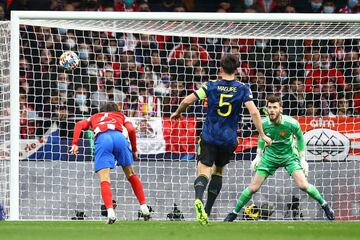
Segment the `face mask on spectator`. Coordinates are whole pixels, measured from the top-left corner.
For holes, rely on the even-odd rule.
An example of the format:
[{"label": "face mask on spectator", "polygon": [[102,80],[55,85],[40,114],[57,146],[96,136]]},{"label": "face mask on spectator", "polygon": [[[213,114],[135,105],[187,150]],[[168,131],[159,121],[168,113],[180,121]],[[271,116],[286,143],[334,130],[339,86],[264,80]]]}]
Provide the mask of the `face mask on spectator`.
[{"label": "face mask on spectator", "polygon": [[86,97],[87,99],[86,95],[76,95],[76,96],[75,100],[78,105],[85,105],[86,101]]},{"label": "face mask on spectator", "polygon": [[356,76],[356,82],[359,83],[360,83],[360,75]]},{"label": "face mask on spectator", "polygon": [[322,69],[329,69],[330,67],[330,63],[322,63],[321,66]]},{"label": "face mask on spectator", "polygon": [[37,113],[34,111],[28,111],[27,114],[27,118],[29,119],[33,119],[37,117]]},{"label": "face mask on spectator", "polygon": [[108,53],[113,54],[115,54],[117,51],[117,47],[108,47],[107,49]]},{"label": "face mask on spectator", "polygon": [[247,7],[249,7],[253,5],[254,3],[254,1],[252,0],[244,0],[244,5]]},{"label": "face mask on spectator", "polygon": [[275,78],[279,81],[282,82],[283,82],[287,80],[287,77],[285,76],[279,76]]},{"label": "face mask on spectator", "polygon": [[324,6],[323,11],[325,13],[334,13],[334,9],[335,11],[334,7],[330,6]]},{"label": "face mask on spectator", "polygon": [[348,0],[348,4],[349,8],[351,8],[356,7],[354,6],[358,4],[358,0]]},{"label": "face mask on spectator", "polygon": [[259,48],[265,48],[267,45],[266,41],[264,40],[256,40],[256,46]]},{"label": "face mask on spectator", "polygon": [[317,10],[321,8],[322,4],[323,3],[319,3],[311,2],[312,9],[313,9]]},{"label": "face mask on spectator", "polygon": [[124,3],[126,7],[129,7],[133,4],[134,0],[123,0],[123,4]]},{"label": "face mask on spectator", "polygon": [[60,35],[66,35],[67,31],[67,29],[65,28],[58,28],[58,31]]},{"label": "face mask on spectator", "polygon": [[86,49],[80,49],[79,52],[79,57],[82,59],[88,59],[89,55],[89,51]]},{"label": "face mask on spectator", "polygon": [[70,38],[70,39],[67,40],[67,44],[70,49],[75,47],[76,43],[75,44],[75,40]]},{"label": "face mask on spectator", "polygon": [[58,89],[63,91],[67,90],[67,83],[65,82],[58,82]]}]

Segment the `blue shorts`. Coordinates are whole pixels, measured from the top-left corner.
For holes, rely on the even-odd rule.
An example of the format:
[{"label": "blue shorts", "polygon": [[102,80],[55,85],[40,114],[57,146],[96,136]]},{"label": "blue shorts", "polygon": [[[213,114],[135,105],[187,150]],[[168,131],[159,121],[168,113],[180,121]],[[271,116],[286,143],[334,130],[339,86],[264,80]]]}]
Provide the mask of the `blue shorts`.
[{"label": "blue shorts", "polygon": [[95,172],[105,168],[111,168],[111,169],[115,167],[115,160],[117,163],[116,165],[124,167],[132,165],[133,161],[133,158],[129,142],[121,132],[113,130],[107,130],[109,131],[99,133],[96,135],[95,144],[95,153],[94,168]]}]

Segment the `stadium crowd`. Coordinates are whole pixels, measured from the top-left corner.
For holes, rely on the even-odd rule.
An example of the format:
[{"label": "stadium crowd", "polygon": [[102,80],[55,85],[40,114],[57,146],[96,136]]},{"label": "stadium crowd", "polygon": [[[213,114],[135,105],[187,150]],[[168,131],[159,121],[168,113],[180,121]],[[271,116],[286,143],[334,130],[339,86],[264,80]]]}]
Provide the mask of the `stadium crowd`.
[{"label": "stadium crowd", "polygon": [[[219,60],[226,54],[230,53],[238,56],[241,64],[237,76],[239,81],[250,84],[256,105],[261,109],[265,106],[265,98],[270,94],[281,94],[284,105],[284,113],[294,116],[354,116],[360,114],[360,75],[359,52],[360,43],[358,39],[298,40],[223,39],[185,37],[88,31],[21,25],[20,47],[20,88],[21,138],[34,138],[42,136],[55,120],[60,127],[62,136],[72,136],[74,122],[97,112],[102,105],[109,101],[117,102],[126,115],[132,117],[168,117],[177,107],[185,95],[201,86],[203,82],[218,78]],[[360,9],[360,4],[357,0],[341,1],[314,0],[306,1],[274,0],[235,0],[231,1],[175,0],[150,1],[114,0],[54,0],[50,1],[14,0],[0,1],[0,19],[9,18],[10,10],[106,11],[168,11],[183,12],[187,11],[246,12],[280,12],[287,13],[304,12],[328,14],[337,12],[342,13],[357,13]],[[58,58],[67,49],[76,52],[81,59],[79,68],[68,73],[58,65]],[[200,102],[188,111],[189,115],[202,117],[207,102]]]}]

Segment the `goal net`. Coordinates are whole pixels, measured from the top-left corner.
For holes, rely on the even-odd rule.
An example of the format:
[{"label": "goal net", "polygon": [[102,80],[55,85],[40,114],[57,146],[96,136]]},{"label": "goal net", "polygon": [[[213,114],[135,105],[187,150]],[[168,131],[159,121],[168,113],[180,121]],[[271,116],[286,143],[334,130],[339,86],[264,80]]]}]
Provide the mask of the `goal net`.
[{"label": "goal net", "polygon": [[[18,108],[20,112],[19,177],[19,219],[100,219],[102,203],[98,179],[93,170],[93,135],[89,132],[83,132],[80,143],[80,153],[77,157],[69,153],[75,123],[97,112],[102,105],[110,101],[116,102],[136,126],[140,159],[133,164],[143,183],[148,203],[153,209],[153,218],[157,220],[190,220],[195,219],[193,182],[195,178],[197,142],[206,115],[207,101],[194,103],[179,122],[171,122],[169,118],[184,97],[207,81],[219,79],[219,60],[226,54],[236,54],[241,64],[237,73],[237,80],[250,85],[254,100],[264,117],[265,97],[274,93],[282,96],[285,113],[298,119],[305,134],[307,149],[306,155],[310,166],[309,182],[315,185],[335,210],[337,218],[343,220],[360,219],[360,147],[360,68],[359,61],[360,17],[346,23],[346,15],[333,22],[312,15],[308,18],[291,15],[244,15],[194,14],[169,16],[156,13],[142,15],[97,13],[18,13],[19,21],[19,67],[11,71],[19,71],[19,95]],[[269,177],[259,192],[253,196],[252,203],[262,209],[263,217],[278,220],[325,219],[320,206],[297,188],[283,169],[279,169],[274,176]],[[221,220],[232,210],[241,191],[249,184],[251,179],[250,160],[256,156],[257,135],[248,113],[244,108],[239,126],[239,145],[232,160],[225,170],[222,189],[212,211],[211,218]],[[0,36],[1,120],[0,201],[9,215],[9,195],[9,124],[9,33]],[[121,220],[138,220],[138,204],[122,171],[119,167],[111,173],[113,196],[117,203],[116,213]],[[80,66],[69,73],[60,67],[58,60],[63,51],[74,51],[80,58]],[[8,22],[0,25],[1,33],[8,31]],[[179,211],[174,211],[175,204]]]}]

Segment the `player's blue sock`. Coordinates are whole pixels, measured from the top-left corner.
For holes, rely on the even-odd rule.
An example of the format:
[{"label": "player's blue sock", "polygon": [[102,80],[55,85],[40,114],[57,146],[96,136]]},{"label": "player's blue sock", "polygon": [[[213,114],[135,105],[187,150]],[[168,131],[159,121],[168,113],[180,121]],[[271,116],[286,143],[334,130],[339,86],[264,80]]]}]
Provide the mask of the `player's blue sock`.
[{"label": "player's blue sock", "polygon": [[204,192],[208,183],[208,178],[206,176],[202,175],[201,175],[197,177],[194,182],[195,195],[195,199],[200,199],[202,202],[203,194]]}]

